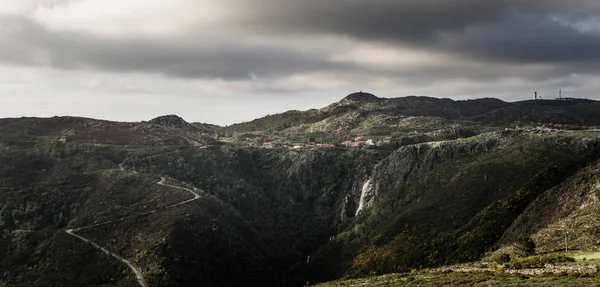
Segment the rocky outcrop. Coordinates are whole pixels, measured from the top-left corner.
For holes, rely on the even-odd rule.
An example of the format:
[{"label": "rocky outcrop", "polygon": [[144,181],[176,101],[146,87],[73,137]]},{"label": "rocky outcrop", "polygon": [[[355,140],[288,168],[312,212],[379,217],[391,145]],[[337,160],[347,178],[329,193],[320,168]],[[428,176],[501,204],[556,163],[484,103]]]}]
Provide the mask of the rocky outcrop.
[{"label": "rocky outcrop", "polygon": [[382,99],[372,94],[364,92],[360,91],[362,92],[353,93],[347,96],[339,102],[342,105],[355,104],[359,104],[369,102],[376,102],[382,100]]},{"label": "rocky outcrop", "polygon": [[[366,194],[371,185],[365,187],[365,183],[371,176],[371,172],[376,164],[388,155],[388,152],[372,150],[360,151],[350,151],[342,149],[329,150],[319,149],[312,150],[290,151],[283,156],[283,160],[292,163],[287,170],[287,179],[297,190],[301,190],[304,196],[315,197],[315,198],[334,195],[335,201],[332,209],[337,216],[335,221],[339,223],[355,216],[362,207],[366,206],[360,204],[362,195]],[[328,190],[333,194],[322,194]]]},{"label": "rocky outcrop", "polygon": [[433,142],[404,146],[392,153],[389,157],[377,164],[374,168],[368,187],[361,198],[364,207],[368,207],[374,203],[389,197],[396,192],[402,191],[402,187],[415,181],[441,164],[447,161],[466,154],[484,153],[496,147],[498,143],[499,139],[491,136],[490,138],[478,139],[466,141],[455,141]]},{"label": "rocky outcrop", "polygon": [[163,126],[177,128],[187,128],[194,127],[189,123],[187,122],[182,118],[176,115],[164,115],[166,116],[161,116],[153,119],[149,121],[150,123]]}]

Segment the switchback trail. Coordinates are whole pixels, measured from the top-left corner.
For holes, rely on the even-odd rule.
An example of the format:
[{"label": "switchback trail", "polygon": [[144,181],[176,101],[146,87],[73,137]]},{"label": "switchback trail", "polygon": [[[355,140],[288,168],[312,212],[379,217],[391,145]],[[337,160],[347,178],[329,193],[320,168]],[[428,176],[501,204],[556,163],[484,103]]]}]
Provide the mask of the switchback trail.
[{"label": "switchback trail", "polygon": [[94,247],[101,250],[103,252],[112,256],[126,264],[134,273],[136,277],[138,284],[143,287],[148,287],[147,283],[146,282],[138,268],[137,268],[129,261],[113,253],[93,242],[88,239],[73,233],[73,229],[67,229],[66,233],[75,237],[81,240],[90,244]]},{"label": "switchback trail", "polygon": [[[93,247],[98,249],[105,253],[114,257],[125,264],[132,270],[136,277],[138,284],[142,287],[149,287],[144,278],[141,272],[133,263],[106,249],[89,239],[74,233],[76,231],[83,229],[87,229],[99,226],[106,225],[150,214],[156,213],[157,211],[175,207],[191,202],[200,198],[200,195],[194,191],[188,188],[171,185],[165,183],[166,179],[163,176],[156,184],[163,186],[184,190],[190,192],[194,197],[188,200],[158,209],[135,215],[121,218],[106,222],[85,226],[70,229],[66,229],[66,233],[92,245]],[[122,164],[118,164],[121,171],[126,171]],[[133,171],[134,175],[138,172]]]}]

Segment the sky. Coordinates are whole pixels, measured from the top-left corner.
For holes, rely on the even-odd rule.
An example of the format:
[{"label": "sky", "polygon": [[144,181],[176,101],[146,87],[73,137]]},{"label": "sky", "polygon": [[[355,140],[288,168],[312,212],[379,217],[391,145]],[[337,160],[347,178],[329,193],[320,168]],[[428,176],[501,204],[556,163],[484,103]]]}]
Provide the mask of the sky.
[{"label": "sky", "polygon": [[414,95],[458,99],[494,97],[509,101],[533,98],[534,92],[547,99],[556,97],[560,88],[565,96],[600,99],[600,0],[309,0],[0,0],[0,117],[72,115],[123,121],[147,120],[163,114],[176,114],[191,122],[204,122],[227,125],[293,109],[300,110],[324,107],[355,91],[365,91],[387,98]]}]

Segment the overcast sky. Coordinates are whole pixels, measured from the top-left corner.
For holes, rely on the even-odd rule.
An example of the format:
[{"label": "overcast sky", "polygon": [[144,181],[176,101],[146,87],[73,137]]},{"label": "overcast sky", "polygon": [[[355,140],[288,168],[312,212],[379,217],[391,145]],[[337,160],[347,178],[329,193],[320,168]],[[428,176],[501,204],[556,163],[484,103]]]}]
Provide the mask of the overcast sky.
[{"label": "overcast sky", "polygon": [[535,89],[543,98],[554,98],[561,87],[566,95],[600,100],[600,0],[235,0],[0,0],[0,117],[71,115],[130,121],[147,120],[162,114],[177,114],[189,120],[226,125],[292,109],[302,110],[323,107],[357,90],[368,91],[382,97],[417,95],[458,99],[494,97],[512,101],[532,98]]}]

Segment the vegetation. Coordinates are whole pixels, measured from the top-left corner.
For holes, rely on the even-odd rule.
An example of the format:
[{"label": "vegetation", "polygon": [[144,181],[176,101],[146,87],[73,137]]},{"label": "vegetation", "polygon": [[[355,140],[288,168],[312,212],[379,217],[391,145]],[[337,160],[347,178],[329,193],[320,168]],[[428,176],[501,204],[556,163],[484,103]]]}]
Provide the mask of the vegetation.
[{"label": "vegetation", "polygon": [[550,255],[542,255],[530,256],[522,258],[515,258],[511,260],[508,266],[513,269],[532,268],[543,268],[547,264],[552,264],[568,262],[575,262],[574,258],[561,255],[552,254]]},{"label": "vegetation", "polygon": [[549,287],[554,286],[558,287],[569,286],[599,286],[598,282],[599,278],[595,276],[562,274],[556,275],[529,276],[518,274],[512,274],[489,272],[416,272],[412,273],[391,274],[368,278],[336,281],[314,285],[320,287],[380,286],[483,286],[540,286]]},{"label": "vegetation", "polygon": [[109,256],[105,256],[90,246],[78,244],[77,240],[65,234],[63,230],[81,207],[83,198],[90,194],[97,179],[97,175],[87,172],[97,169],[113,167],[112,160],[120,157],[120,150],[113,147],[99,147],[68,144],[38,143],[35,147],[23,146],[11,146],[10,152],[0,152],[0,159],[4,164],[0,166],[0,204],[1,208],[0,217],[0,271],[3,275],[0,281],[0,286],[64,286],[72,284],[78,286],[134,286],[135,278],[125,271],[126,267]]}]

